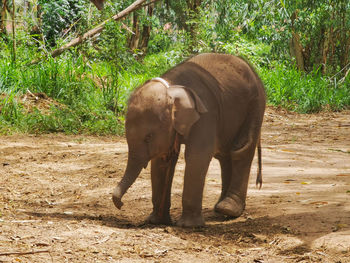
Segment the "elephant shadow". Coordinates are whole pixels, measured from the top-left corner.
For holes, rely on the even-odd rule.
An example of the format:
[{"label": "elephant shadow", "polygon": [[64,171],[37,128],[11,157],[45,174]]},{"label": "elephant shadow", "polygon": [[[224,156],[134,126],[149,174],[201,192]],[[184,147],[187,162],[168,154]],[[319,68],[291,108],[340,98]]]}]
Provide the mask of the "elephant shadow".
[{"label": "elephant shadow", "polygon": [[[60,220],[75,221],[89,220],[93,223],[117,229],[149,230],[162,228],[164,232],[178,237],[184,239],[192,239],[201,240],[202,243],[213,242],[209,240],[220,240],[220,242],[229,242],[236,245],[244,247],[273,245],[280,242],[280,236],[282,235],[300,240],[300,242],[291,247],[280,248],[279,253],[284,255],[293,254],[302,254],[311,251],[312,243],[317,239],[330,234],[340,229],[336,229],[339,218],[350,218],[350,212],[343,207],[338,207],[335,205],[330,205],[316,211],[309,212],[285,214],[277,216],[271,216],[267,215],[253,218],[244,216],[235,219],[224,217],[215,213],[209,209],[204,209],[204,216],[207,223],[204,227],[190,228],[182,228],[174,226],[156,225],[147,224],[139,217],[135,219],[120,214],[117,215],[97,209],[94,215],[78,212],[69,213],[61,212],[32,212],[27,210],[27,214],[33,217],[45,219],[50,218],[55,218]],[[322,221],[322,217],[334,213],[337,211],[334,221],[326,223]],[[341,231],[350,231],[350,225],[342,224]],[[312,227],[313,229],[312,233],[306,230]],[[180,211],[175,211],[174,214],[180,214]]]}]

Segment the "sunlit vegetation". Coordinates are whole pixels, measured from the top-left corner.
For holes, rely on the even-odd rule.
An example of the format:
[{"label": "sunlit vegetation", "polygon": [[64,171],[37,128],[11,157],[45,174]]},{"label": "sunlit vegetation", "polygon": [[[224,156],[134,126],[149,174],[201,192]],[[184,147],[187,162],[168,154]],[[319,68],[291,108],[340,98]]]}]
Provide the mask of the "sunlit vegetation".
[{"label": "sunlit vegetation", "polygon": [[193,54],[204,52],[223,52],[242,56],[248,59],[256,68],[264,82],[270,104],[305,113],[316,112],[324,110],[339,111],[350,107],[350,2],[345,0],[333,1],[246,0],[234,1],[155,1],[130,14],[120,21],[107,23],[103,31],[74,48],[68,49],[59,56],[51,57],[51,52],[129,6],[133,1],[110,0],[105,2],[104,10],[100,11],[88,0],[31,0],[15,1],[15,9],[11,0],[0,0],[0,133],[7,134],[16,132],[35,133],[54,132],[100,134],[122,134],[127,100],[133,89],[148,79],[160,75],[170,68]]}]

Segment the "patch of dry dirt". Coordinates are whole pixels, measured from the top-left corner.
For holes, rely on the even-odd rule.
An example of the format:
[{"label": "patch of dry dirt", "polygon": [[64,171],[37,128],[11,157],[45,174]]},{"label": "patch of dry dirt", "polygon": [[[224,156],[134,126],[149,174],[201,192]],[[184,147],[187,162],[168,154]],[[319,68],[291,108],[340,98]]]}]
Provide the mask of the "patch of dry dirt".
[{"label": "patch of dry dirt", "polygon": [[[151,210],[150,174],[148,168],[144,171],[123,199],[125,205],[121,212],[114,207],[111,200],[111,192],[123,174],[127,158],[127,146],[123,138],[113,137],[66,136],[60,135],[30,136],[21,135],[0,137],[0,262],[302,262],[350,262],[350,112],[303,115],[268,108],[263,129],[263,173],[264,183],[261,190],[255,189],[256,159],[252,170],[246,210],[240,218],[228,220],[213,212],[213,207],[219,197],[221,185],[218,161],[212,162],[206,181],[203,208],[207,226],[196,229],[184,229],[172,226],[154,226],[142,224]],[[172,191],[172,218],[177,219],[180,215],[184,160],[180,158],[177,168]]]}]

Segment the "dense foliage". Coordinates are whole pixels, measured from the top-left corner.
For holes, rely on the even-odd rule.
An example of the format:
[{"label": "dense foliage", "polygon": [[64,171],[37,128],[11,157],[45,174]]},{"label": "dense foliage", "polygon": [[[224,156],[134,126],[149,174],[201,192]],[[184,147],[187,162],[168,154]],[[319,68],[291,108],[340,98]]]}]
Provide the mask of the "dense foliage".
[{"label": "dense foliage", "polygon": [[[132,1],[109,0],[105,4],[105,8],[101,13],[88,0],[29,1],[16,1],[16,43],[13,42],[11,23],[7,23],[5,17],[13,17],[11,0],[0,0],[0,133],[23,132],[37,133],[52,132],[107,134],[119,134],[123,132],[123,121],[128,96],[133,89],[149,78],[157,76],[195,52],[222,52],[244,56],[256,67],[265,84],[269,103],[305,113],[323,110],[341,110],[350,107],[350,2],[343,0],[293,1],[289,0],[276,0],[202,1],[198,0],[162,1],[150,4],[131,14],[122,21],[107,23],[104,30],[81,45],[66,52],[56,58],[42,58],[55,48],[85,32],[130,5]],[[51,108],[43,110],[38,101],[47,98],[52,99]],[[37,96],[37,105],[27,107],[28,96]],[[32,64],[32,60],[41,58],[40,63]],[[14,51],[17,56],[14,62]]]},{"label": "dense foliage", "polygon": [[72,30],[77,32],[77,26],[80,19],[84,15],[84,8],[85,8],[83,0],[58,0],[54,1],[46,0],[39,0],[39,4],[41,7],[40,11],[41,13],[41,28],[43,35],[45,39],[49,45],[54,45],[56,42],[56,40],[63,37]]}]

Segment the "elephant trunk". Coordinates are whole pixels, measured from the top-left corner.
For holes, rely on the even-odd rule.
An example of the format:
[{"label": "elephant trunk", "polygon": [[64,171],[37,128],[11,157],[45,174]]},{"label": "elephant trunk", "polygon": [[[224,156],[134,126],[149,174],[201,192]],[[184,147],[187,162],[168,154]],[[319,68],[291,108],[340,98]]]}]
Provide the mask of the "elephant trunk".
[{"label": "elephant trunk", "polygon": [[142,169],[143,168],[147,166],[148,161],[140,161],[140,158],[135,158],[129,153],[128,161],[126,169],[123,177],[117,186],[114,190],[112,195],[112,199],[115,206],[119,209],[123,206],[123,202],[120,200],[129,188],[134,182],[140,173]]}]

